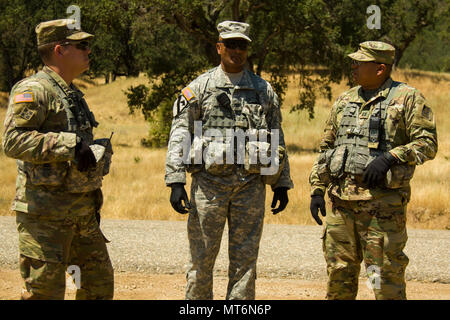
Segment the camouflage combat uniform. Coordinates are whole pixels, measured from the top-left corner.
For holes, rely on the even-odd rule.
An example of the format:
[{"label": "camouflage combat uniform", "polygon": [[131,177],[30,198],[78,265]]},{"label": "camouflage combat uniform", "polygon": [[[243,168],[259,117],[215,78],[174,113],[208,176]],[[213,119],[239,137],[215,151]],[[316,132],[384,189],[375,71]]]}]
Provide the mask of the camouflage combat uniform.
[{"label": "camouflage combat uniform", "polygon": [[[191,258],[187,275],[186,299],[212,299],[213,266],[220,247],[223,230],[227,219],[229,231],[229,280],[226,299],[255,299],[256,264],[264,217],[265,187],[261,174],[247,171],[244,164],[227,164],[211,165],[206,161],[201,164],[195,164],[194,160],[187,166],[176,161],[180,156],[180,147],[187,136],[194,138],[194,121],[201,121],[203,133],[208,129],[217,129],[226,137],[226,129],[232,128],[246,130],[250,128],[261,129],[280,129],[280,146],[285,147],[283,134],[281,128],[281,114],[277,96],[269,84],[245,68],[238,86],[233,85],[219,66],[201,75],[186,87],[174,105],[174,115],[168,148],[165,181],[167,185],[174,183],[186,183],[185,170],[192,174],[191,201],[192,208],[189,213],[188,226],[188,234]],[[272,188],[280,187],[293,188],[289,172],[289,165],[287,158],[279,177],[270,183]],[[226,94],[231,104],[227,107],[220,105],[217,98],[222,93]],[[210,140],[201,143],[204,149],[212,144]]]},{"label": "camouflage combat uniform", "polygon": [[[313,166],[310,176],[311,195],[323,195],[327,188],[332,204],[332,212],[327,214],[323,237],[323,249],[327,265],[328,280],[327,299],[354,299],[357,294],[360,265],[363,260],[367,269],[375,272],[371,278],[376,299],[406,299],[406,294],[404,277],[408,259],[402,250],[407,242],[406,223],[406,207],[409,200],[411,191],[409,182],[413,175],[415,166],[435,157],[437,150],[437,139],[434,115],[423,96],[418,90],[403,83],[395,82],[389,77],[370,100],[365,101],[361,86],[354,87],[340,96],[334,104],[324,131],[324,136],[320,144],[320,154]],[[388,171],[384,184],[370,189],[362,183],[362,171],[377,155],[388,150],[399,161]],[[372,117],[376,112],[380,112],[379,131],[370,124]]]},{"label": "camouflage combat uniform", "polygon": [[102,143],[102,141],[93,141],[93,127],[97,126],[94,116],[89,110],[81,92],[73,85],[68,86],[64,80],[50,68],[46,66],[38,74],[19,81],[12,89],[5,124],[3,143],[4,152],[7,156],[17,159],[18,172],[17,176],[16,193],[12,208],[16,213],[19,236],[20,270],[25,283],[22,295],[22,299],[63,299],[65,294],[66,270],[70,264],[80,267],[81,285],[76,294],[76,299],[113,299],[113,270],[104,239],[95,215],[102,205],[101,183],[103,174],[107,173],[109,166],[105,161],[106,156],[97,162],[97,167],[86,172],[79,172],[74,164],[75,148],[79,136],[89,144]]}]

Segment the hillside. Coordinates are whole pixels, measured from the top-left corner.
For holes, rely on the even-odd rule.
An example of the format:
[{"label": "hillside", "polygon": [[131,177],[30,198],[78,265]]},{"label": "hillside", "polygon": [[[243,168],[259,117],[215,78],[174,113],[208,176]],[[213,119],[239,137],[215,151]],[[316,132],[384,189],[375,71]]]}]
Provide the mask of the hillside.
[{"label": "hillside", "polygon": [[[164,168],[166,149],[149,149],[141,147],[140,140],[147,135],[148,125],[140,114],[130,115],[123,92],[131,85],[146,82],[144,77],[121,79],[107,85],[77,81],[86,95],[87,101],[100,124],[95,133],[96,137],[109,137],[114,130],[113,144],[115,153],[110,174],[104,181],[105,202],[102,215],[108,218],[125,219],[185,220],[186,216],[180,215],[172,210],[169,201],[169,189],[164,186]],[[412,184],[412,198],[408,208],[408,227],[424,228],[450,229],[450,213],[449,204],[450,148],[449,127],[450,75],[409,70],[397,70],[392,78],[405,82],[419,89],[426,97],[437,118],[439,149],[436,159],[417,168]],[[314,151],[320,141],[324,123],[332,103],[325,99],[319,99],[316,109],[315,119],[309,120],[306,112],[290,113],[289,110],[296,100],[297,90],[295,84],[291,82],[283,106],[283,126],[290,156],[291,172],[296,188],[289,192],[290,201],[286,210],[276,216],[266,213],[266,223],[299,224],[314,224],[309,212],[309,194],[308,175],[315,157]],[[0,185],[0,215],[10,215],[9,206],[14,195],[15,175],[15,161],[0,154],[2,183]],[[2,133],[5,110],[6,93],[0,96],[0,117],[2,121]],[[333,100],[348,87],[343,83],[333,86]],[[267,188],[266,208],[270,208],[273,193]]]}]

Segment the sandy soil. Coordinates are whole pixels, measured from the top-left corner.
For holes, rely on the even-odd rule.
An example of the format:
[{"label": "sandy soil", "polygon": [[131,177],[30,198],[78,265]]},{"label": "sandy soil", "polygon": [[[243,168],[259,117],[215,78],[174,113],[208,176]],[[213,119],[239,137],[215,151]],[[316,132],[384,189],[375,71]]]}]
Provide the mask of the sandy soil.
[{"label": "sandy soil", "polygon": [[[126,272],[126,273],[115,273],[115,299],[124,300],[179,300],[184,299],[185,279],[185,274],[151,274]],[[256,289],[256,299],[265,300],[313,300],[324,299],[326,287],[325,281],[313,281],[297,279],[287,279],[265,278],[257,278]],[[450,284],[434,283],[428,283],[409,281],[407,285],[407,298],[414,300],[450,300]],[[0,300],[19,299],[22,282],[18,270],[2,269],[0,273]],[[224,299],[227,282],[227,277],[214,277],[214,299]],[[361,281],[357,299],[366,300],[374,300],[373,294],[367,287],[364,281]],[[66,293],[66,299],[74,300],[74,290],[68,289]]]}]

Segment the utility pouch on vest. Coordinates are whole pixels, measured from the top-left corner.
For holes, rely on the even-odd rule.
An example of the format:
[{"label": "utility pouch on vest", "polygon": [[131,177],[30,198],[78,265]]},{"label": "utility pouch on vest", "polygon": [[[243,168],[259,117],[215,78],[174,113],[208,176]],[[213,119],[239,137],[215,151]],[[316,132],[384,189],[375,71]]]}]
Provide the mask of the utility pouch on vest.
[{"label": "utility pouch on vest", "polygon": [[103,176],[109,173],[112,155],[113,153],[111,144],[109,138],[104,138],[102,139],[96,139],[93,144],[89,146],[94,154],[96,160],[96,164],[95,168],[91,168],[87,171],[83,172],[78,171],[74,163],[70,167],[66,179],[66,190],[71,193],[76,193],[89,192],[101,188],[102,184]]},{"label": "utility pouch on vest", "polygon": [[39,164],[34,164],[29,162],[17,161],[19,169],[26,173],[28,183],[35,186],[39,185],[42,186],[59,186],[63,184],[68,171],[67,171],[69,166],[68,162],[59,162]]},{"label": "utility pouch on vest", "polygon": [[245,145],[245,152],[244,169],[249,174],[260,174],[264,183],[272,185],[276,183],[284,167],[286,159],[286,149],[279,144],[275,150],[272,150],[273,145],[271,143],[272,139],[272,133],[265,129],[248,129],[249,138]]},{"label": "utility pouch on vest", "polygon": [[341,145],[336,148],[332,150],[328,150],[326,153],[326,160],[329,165],[330,175],[331,179],[340,179],[344,174],[344,170],[348,153],[348,149],[346,145]]},{"label": "utility pouch on vest", "polygon": [[205,144],[204,155],[203,159],[205,171],[212,175],[219,176],[227,176],[232,174],[234,166],[234,161],[231,161],[233,156],[233,150],[231,147],[231,142],[227,141],[222,141],[219,139],[215,139]]},{"label": "utility pouch on vest", "polygon": [[74,193],[89,192],[101,188],[103,176],[109,173],[113,152],[111,143],[109,138],[95,139],[90,147],[96,159],[96,167],[92,168],[85,172],[78,171],[75,165],[71,165],[68,172],[66,180],[66,188],[68,192]]},{"label": "utility pouch on vest", "polygon": [[334,180],[340,179],[344,175],[344,171],[347,157],[348,153],[348,149],[346,145],[341,145],[335,148],[327,150],[321,153],[318,158],[318,162],[317,173],[321,182],[327,185]]},{"label": "utility pouch on vest", "polygon": [[[270,156],[271,154],[270,145],[268,142],[256,141],[248,141],[245,145],[245,155],[244,168],[248,174],[260,174],[261,167],[267,166],[269,165],[263,165],[262,162],[270,162]],[[266,159],[260,159],[265,157]],[[263,161],[267,160],[269,161]]]},{"label": "utility pouch on vest", "polygon": [[[266,166],[261,170],[262,180],[264,184],[273,185],[277,183],[280,177],[285,165],[287,157],[286,156],[286,149],[280,145],[279,145],[276,151],[276,155],[275,156],[271,161],[275,161],[275,166],[278,165],[278,167],[272,168],[269,169],[269,167],[274,165],[274,163],[271,163]],[[275,170],[273,174],[265,174],[265,173],[264,169],[270,170],[275,169]],[[269,146],[269,151],[270,149],[270,144]],[[271,173],[273,172],[269,172],[267,173]]]},{"label": "utility pouch on vest", "polygon": [[328,150],[320,154],[317,161],[317,173],[321,182],[326,185],[327,185],[332,182],[331,181],[330,171],[329,167],[329,163],[330,157],[327,162],[327,158],[327,152],[329,158],[330,156],[330,151],[334,152],[334,149],[330,150]]},{"label": "utility pouch on vest", "polygon": [[400,188],[408,186],[410,181],[414,174],[415,169],[415,165],[403,164],[398,164],[392,166],[389,170],[386,175],[385,184],[387,188],[393,189]]},{"label": "utility pouch on vest", "polygon": [[193,142],[190,147],[189,154],[189,156],[190,162],[185,165],[186,171],[191,174],[196,173],[201,171],[203,167],[203,146],[204,144],[200,137],[194,137]]}]

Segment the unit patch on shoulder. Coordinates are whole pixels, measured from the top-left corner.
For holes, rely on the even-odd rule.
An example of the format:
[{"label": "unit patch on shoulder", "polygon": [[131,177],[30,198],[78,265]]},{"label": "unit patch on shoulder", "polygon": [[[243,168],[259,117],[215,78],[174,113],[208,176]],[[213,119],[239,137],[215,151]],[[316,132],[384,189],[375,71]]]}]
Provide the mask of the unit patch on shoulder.
[{"label": "unit patch on shoulder", "polygon": [[187,100],[184,95],[180,95],[177,100],[175,104],[174,103],[173,114],[174,118],[176,116],[189,104]]},{"label": "unit patch on shoulder", "polygon": [[432,108],[430,108],[425,105],[424,104],[422,111],[422,116],[428,120],[431,121],[433,120],[433,113],[431,109]]},{"label": "unit patch on shoulder", "polygon": [[185,87],[181,92],[188,102],[193,98],[195,97],[194,93],[192,91],[189,87]]},{"label": "unit patch on shoulder", "polygon": [[34,97],[32,92],[23,92],[25,93],[20,93],[15,95],[14,98],[14,103],[21,103],[28,102],[32,102],[34,101]]},{"label": "unit patch on shoulder", "polygon": [[36,110],[32,110],[25,107],[20,113],[18,116],[23,119],[27,120],[28,121],[33,117],[36,112]]}]

